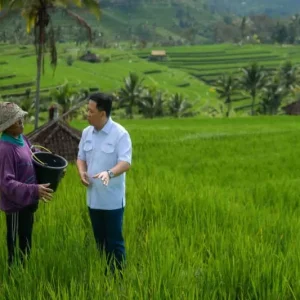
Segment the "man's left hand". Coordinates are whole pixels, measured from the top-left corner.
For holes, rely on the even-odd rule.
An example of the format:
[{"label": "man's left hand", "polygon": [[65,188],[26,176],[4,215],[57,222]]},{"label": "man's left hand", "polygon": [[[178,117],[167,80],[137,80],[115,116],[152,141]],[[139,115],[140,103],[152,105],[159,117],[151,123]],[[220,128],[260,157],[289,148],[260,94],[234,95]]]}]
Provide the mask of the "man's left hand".
[{"label": "man's left hand", "polygon": [[103,183],[106,187],[109,183],[110,179],[109,175],[107,171],[105,171],[100,173],[99,173],[93,176],[93,178],[97,179],[97,178],[102,180]]}]

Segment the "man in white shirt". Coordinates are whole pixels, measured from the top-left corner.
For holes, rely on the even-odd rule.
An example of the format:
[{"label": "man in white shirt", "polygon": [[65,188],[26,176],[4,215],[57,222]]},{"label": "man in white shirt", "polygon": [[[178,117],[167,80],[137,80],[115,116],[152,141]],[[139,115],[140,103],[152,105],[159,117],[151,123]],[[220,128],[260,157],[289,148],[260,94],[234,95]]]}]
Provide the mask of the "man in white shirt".
[{"label": "man in white shirt", "polygon": [[79,146],[77,165],[82,182],[87,188],[87,203],[95,239],[100,252],[104,251],[113,272],[115,265],[120,271],[125,260],[125,248],[122,230],[123,218],[125,203],[125,182],[126,172],[130,169],[132,156],[132,145],[130,136],[126,130],[119,124],[113,121],[110,116],[112,107],[112,100],[111,96],[101,93],[96,93],[89,96],[88,111],[88,119],[90,126],[84,129]]}]

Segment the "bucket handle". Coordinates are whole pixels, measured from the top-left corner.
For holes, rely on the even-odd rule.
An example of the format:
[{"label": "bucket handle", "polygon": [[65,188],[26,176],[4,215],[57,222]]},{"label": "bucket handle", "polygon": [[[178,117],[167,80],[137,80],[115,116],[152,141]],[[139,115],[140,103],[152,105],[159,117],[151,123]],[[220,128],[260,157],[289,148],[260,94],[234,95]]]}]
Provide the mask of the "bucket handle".
[{"label": "bucket handle", "polygon": [[[38,145],[32,145],[31,149],[32,148],[40,148],[50,153],[52,153],[50,150],[42,146]],[[30,149],[31,151],[31,153],[35,160],[39,162],[40,164],[45,165],[45,163],[40,160],[35,156],[34,152]]]},{"label": "bucket handle", "polygon": [[50,153],[52,153],[50,150],[40,145],[32,145],[32,148],[40,148]]}]

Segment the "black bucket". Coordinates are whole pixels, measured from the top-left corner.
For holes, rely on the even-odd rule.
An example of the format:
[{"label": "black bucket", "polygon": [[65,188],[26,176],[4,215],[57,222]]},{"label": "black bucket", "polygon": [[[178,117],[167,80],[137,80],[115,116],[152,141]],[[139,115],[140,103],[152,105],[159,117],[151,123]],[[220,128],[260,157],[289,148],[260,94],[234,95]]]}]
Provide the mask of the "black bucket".
[{"label": "black bucket", "polygon": [[48,152],[35,152],[32,157],[35,170],[38,184],[45,184],[50,183],[50,188],[56,191],[65,170],[68,164],[67,160],[62,157],[52,153]]}]

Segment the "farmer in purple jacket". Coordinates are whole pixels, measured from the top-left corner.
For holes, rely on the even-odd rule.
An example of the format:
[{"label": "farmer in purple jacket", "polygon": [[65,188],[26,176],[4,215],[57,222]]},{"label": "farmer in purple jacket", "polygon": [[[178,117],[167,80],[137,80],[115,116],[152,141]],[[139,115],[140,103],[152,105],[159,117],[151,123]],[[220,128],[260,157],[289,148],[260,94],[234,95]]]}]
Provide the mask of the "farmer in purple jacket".
[{"label": "farmer in purple jacket", "polygon": [[52,194],[52,190],[48,188],[49,184],[44,184],[38,185],[36,182],[35,171],[32,163],[30,145],[26,137],[22,135],[24,127],[23,120],[27,113],[14,103],[2,102],[0,105],[0,132],[2,132],[0,143],[0,209],[6,213],[7,237],[8,259],[9,266],[13,263],[16,252],[16,242],[18,236],[19,244],[20,261],[24,263],[24,258],[30,254],[32,233],[34,218],[34,212],[38,209],[39,198],[46,202],[51,199]]}]

